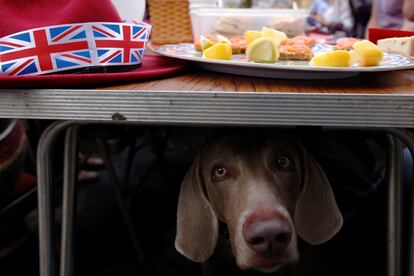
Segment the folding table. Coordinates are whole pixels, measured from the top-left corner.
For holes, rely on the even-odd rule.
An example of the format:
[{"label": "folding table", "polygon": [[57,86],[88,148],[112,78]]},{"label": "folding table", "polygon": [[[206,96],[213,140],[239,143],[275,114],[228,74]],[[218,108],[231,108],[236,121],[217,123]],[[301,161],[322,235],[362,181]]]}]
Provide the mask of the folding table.
[{"label": "folding table", "polygon": [[[47,129],[40,140],[37,158],[38,182],[40,261],[40,275],[47,276],[56,275],[56,266],[53,254],[52,217],[52,192],[51,149],[58,134],[67,131],[67,141],[76,141],[76,126],[87,124],[124,124],[178,126],[250,126],[254,127],[301,126],[317,126],[382,132],[389,134],[391,148],[389,162],[388,239],[388,276],[400,276],[402,264],[401,245],[401,189],[399,173],[401,162],[401,143],[406,144],[414,153],[414,141],[410,133],[404,129],[414,127],[414,70],[372,74],[362,74],[352,79],[319,81],[315,80],[282,80],[236,76],[213,73],[193,68],[187,72],[166,79],[140,82],[124,85],[91,89],[0,89],[0,118],[50,119],[57,121]],[[62,251],[61,275],[70,275],[71,252],[70,243],[72,222],[71,199],[74,176],[69,169],[76,160],[66,158],[63,222],[64,241]],[[411,236],[410,241],[410,275],[414,275],[414,244]],[[66,145],[66,153],[73,153],[76,149],[76,144],[70,143]]]}]

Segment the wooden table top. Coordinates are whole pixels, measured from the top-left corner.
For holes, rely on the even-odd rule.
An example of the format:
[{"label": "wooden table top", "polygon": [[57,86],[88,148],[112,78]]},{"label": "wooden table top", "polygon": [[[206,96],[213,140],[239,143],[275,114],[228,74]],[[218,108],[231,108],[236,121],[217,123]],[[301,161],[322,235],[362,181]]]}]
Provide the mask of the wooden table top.
[{"label": "wooden table top", "polygon": [[240,76],[217,73],[205,71],[190,67],[186,72],[164,79],[98,88],[105,90],[127,90],[131,91],[135,90],[156,91],[178,91],[182,92],[201,91],[228,92],[265,92],[276,93],[280,92],[285,93],[342,93],[347,94],[351,93],[364,94],[414,94],[414,70],[407,70],[377,73],[364,73],[350,79],[336,80],[286,80]]}]

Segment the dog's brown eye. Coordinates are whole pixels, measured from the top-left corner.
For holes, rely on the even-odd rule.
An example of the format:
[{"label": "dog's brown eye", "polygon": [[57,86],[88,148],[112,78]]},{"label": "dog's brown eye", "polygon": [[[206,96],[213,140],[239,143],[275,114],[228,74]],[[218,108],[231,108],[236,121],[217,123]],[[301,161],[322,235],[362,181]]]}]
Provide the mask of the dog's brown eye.
[{"label": "dog's brown eye", "polygon": [[277,167],[281,169],[286,169],[290,167],[291,163],[290,159],[286,157],[282,157],[277,159]]},{"label": "dog's brown eye", "polygon": [[227,169],[223,167],[217,167],[214,169],[213,176],[216,178],[220,179],[226,176],[228,173]]}]

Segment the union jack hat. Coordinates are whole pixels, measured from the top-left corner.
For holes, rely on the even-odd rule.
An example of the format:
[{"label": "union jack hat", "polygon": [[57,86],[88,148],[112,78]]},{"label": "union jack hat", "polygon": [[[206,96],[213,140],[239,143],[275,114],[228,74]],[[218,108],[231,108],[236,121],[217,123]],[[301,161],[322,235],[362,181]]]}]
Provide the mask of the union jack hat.
[{"label": "union jack hat", "polygon": [[67,72],[78,72],[85,69],[98,68],[116,68],[116,71],[122,71],[122,68],[131,69],[141,65],[146,45],[149,38],[151,26],[145,23],[129,22],[123,22],[111,1],[107,0],[24,0],[22,1],[0,1],[0,9],[2,13],[0,20],[0,76],[31,76]]}]

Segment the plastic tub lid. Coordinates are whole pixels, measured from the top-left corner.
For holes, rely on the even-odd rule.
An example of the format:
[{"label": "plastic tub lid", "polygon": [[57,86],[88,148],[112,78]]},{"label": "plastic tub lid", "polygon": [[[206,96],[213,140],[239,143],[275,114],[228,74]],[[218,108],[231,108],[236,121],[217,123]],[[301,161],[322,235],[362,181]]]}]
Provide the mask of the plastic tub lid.
[{"label": "plastic tub lid", "polygon": [[204,16],[221,16],[225,15],[232,16],[230,15],[244,16],[248,16],[267,17],[277,15],[281,15],[304,16],[308,16],[309,12],[305,9],[255,9],[233,8],[198,8],[200,9],[195,9],[190,12],[199,16],[203,15]]}]

